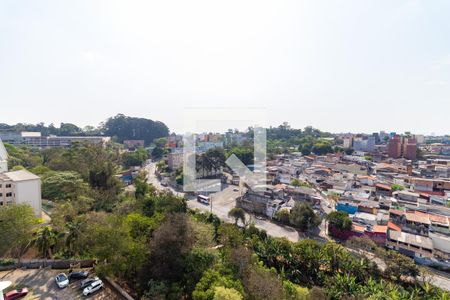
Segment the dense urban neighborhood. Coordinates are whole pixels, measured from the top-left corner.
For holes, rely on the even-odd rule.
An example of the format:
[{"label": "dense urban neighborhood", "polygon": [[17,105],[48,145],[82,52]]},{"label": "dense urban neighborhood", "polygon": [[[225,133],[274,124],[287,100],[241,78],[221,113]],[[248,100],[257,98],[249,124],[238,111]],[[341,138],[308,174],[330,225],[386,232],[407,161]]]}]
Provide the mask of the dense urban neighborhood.
[{"label": "dense urban neighborhood", "polygon": [[[5,299],[78,299],[84,297],[102,299],[448,299],[450,289],[450,135],[431,136],[407,132],[347,133],[329,133],[310,127],[295,129],[287,123],[265,129],[267,140],[265,162],[258,161],[254,153],[254,128],[216,133],[195,133],[195,152],[185,150],[186,136],[169,131],[163,122],[118,115],[107,120],[98,127],[80,128],[73,124],[63,123],[58,127],[42,124],[0,125],[0,288]],[[196,180],[212,180],[221,187],[214,191],[202,185],[196,190],[185,189],[187,162],[194,158]],[[257,185],[228,165],[230,157],[237,157],[252,174],[264,175]]]}]

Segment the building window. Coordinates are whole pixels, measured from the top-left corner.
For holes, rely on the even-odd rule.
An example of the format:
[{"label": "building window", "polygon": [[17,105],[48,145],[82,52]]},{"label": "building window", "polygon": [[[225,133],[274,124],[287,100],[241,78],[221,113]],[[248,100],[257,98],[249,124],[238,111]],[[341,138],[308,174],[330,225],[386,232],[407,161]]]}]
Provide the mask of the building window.
[{"label": "building window", "polygon": [[1,192],[0,195],[1,198],[3,196]]},{"label": "building window", "polygon": [[8,193],[6,193],[6,197],[12,197],[12,193],[10,192]]},{"label": "building window", "polygon": [[6,184],[5,187],[7,188],[11,188],[11,184]]}]

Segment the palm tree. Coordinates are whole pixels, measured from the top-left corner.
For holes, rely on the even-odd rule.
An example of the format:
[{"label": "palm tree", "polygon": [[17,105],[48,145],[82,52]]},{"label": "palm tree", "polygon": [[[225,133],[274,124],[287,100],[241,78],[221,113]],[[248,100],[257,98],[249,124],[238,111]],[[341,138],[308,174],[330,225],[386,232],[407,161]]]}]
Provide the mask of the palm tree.
[{"label": "palm tree", "polygon": [[48,258],[46,257],[52,258],[52,249],[55,245],[57,241],[57,232],[54,230],[49,226],[45,226],[40,228],[35,237],[34,241],[39,250],[44,258]]},{"label": "palm tree", "polygon": [[83,223],[82,222],[78,220],[73,220],[75,221],[69,222],[66,225],[67,230],[66,235],[66,239],[65,243],[68,251],[70,255],[75,255],[76,250],[75,252],[74,246],[77,240],[78,240],[81,233],[81,227]]}]

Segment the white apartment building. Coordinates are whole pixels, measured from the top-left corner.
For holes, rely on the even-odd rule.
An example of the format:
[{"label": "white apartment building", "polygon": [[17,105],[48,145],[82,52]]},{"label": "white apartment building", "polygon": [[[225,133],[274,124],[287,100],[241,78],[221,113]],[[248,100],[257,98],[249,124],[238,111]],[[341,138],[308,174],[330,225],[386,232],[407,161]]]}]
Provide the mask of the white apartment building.
[{"label": "white apartment building", "polygon": [[7,161],[8,157],[7,152],[0,138],[0,207],[2,206],[16,204],[29,204],[33,209],[36,216],[41,218],[41,207],[42,203],[41,196],[41,181],[39,177],[26,170],[21,170],[8,172],[8,166]]},{"label": "white apartment building", "polygon": [[1,138],[0,140],[0,173],[5,172],[8,170],[8,166],[7,162],[8,156],[7,152],[3,144]]},{"label": "white apartment building", "polygon": [[0,206],[15,204],[29,204],[33,209],[36,216],[41,217],[41,182],[39,177],[26,170],[19,170],[10,172],[0,173]]}]

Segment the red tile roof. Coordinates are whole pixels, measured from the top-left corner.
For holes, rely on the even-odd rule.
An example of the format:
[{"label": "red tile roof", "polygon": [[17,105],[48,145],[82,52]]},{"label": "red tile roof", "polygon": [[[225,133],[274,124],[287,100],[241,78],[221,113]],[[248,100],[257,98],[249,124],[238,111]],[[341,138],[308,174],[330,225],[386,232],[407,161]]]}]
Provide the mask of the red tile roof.
[{"label": "red tile roof", "polygon": [[396,231],[401,231],[401,228],[397,225],[394,223],[390,221],[388,223],[388,227],[387,225],[388,228],[393,230]]},{"label": "red tile roof", "polygon": [[386,233],[387,231],[388,226],[378,225],[374,225],[372,231],[376,233]]},{"label": "red tile roof", "polygon": [[391,190],[391,187],[389,185],[377,183],[378,184],[375,184],[376,187],[381,189],[390,190]]}]

